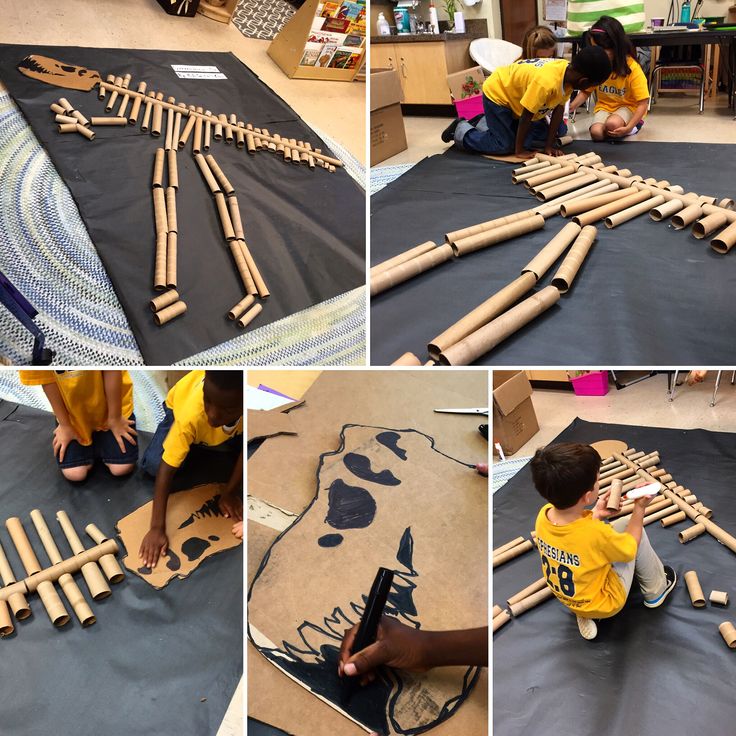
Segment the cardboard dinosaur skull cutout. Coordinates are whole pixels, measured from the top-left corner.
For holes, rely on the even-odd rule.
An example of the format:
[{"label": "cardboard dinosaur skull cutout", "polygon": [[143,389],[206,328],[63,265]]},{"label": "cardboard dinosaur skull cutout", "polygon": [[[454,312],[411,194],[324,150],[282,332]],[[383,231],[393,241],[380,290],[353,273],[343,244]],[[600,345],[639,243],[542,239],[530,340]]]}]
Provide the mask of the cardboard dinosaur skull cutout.
[{"label": "cardboard dinosaur skull cutout", "polygon": [[26,76],[54,86],[70,89],[89,91],[101,81],[99,73],[95,70],[90,70],[84,67],[65,63],[43,55],[29,55],[16,65],[18,70]]},{"label": "cardboard dinosaur skull cutout", "polygon": [[235,537],[232,532],[233,520],[224,516],[219,510],[219,502],[222,486],[218,484],[204,484],[188,490],[174,493],[169,496],[166,515],[166,530],[169,541],[169,548],[153,569],[141,566],[139,551],[143,539],[150,527],[152,505],[150,501],[119,521],[116,526],[127,552],[123,560],[125,567],[159,590],[176,577],[185,579],[208,557],[241,544],[242,540]]},{"label": "cardboard dinosaur skull cutout", "polygon": [[277,538],[263,559],[249,591],[249,636],[261,653],[274,665],[367,730],[385,734],[421,734],[452,716],[462,705],[480,676],[478,667],[438,668],[422,674],[384,669],[372,684],[351,689],[348,697],[336,670],[343,632],[359,621],[373,580],[380,566],[394,570],[394,580],[385,611],[406,625],[427,630],[447,630],[487,625],[487,482],[468,465],[439,452],[432,438],[417,431],[348,425],[341,431],[341,448],[320,457],[317,496],[298,519]]}]

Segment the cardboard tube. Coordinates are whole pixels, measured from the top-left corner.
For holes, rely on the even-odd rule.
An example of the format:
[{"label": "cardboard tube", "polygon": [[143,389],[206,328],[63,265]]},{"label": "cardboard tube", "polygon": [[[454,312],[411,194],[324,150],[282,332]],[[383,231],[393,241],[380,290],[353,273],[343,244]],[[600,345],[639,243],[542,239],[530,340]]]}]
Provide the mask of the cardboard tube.
[{"label": "cardboard tube", "polygon": [[226,143],[231,143],[233,139],[232,131],[229,126],[226,114],[219,114],[218,119],[221,125],[221,138],[224,138]]},{"label": "cardboard tube", "polygon": [[577,166],[571,165],[565,165],[558,168],[548,169],[538,174],[533,175],[525,180],[525,186],[530,189],[555,180],[577,173]]},{"label": "cardboard tube", "polygon": [[206,160],[202,154],[195,154],[194,157],[197,164],[211,192],[215,194],[221,191],[220,187],[212,173]]},{"label": "cardboard tube", "polygon": [[610,485],[610,492],[609,499],[606,506],[608,510],[619,510],[621,503],[621,496],[623,489],[623,482],[619,479],[614,479]]},{"label": "cardboard tube", "polygon": [[[173,140],[174,126],[174,122],[176,113],[173,108],[169,107],[167,110],[166,131],[165,138],[165,143],[164,147],[167,152],[173,148],[171,147],[176,145],[176,141]],[[172,103],[176,102],[174,97],[168,97],[167,102]]]},{"label": "cardboard tube", "polygon": [[730,622],[726,621],[719,625],[719,632],[726,643],[731,649],[736,648],[736,627]]},{"label": "cardboard tube", "polygon": [[[97,564],[92,560],[87,560],[87,553],[93,550],[85,550],[68,516],[65,511],[59,510],[56,516],[57,520],[60,524],[74,555],[74,559],[80,560],[84,559],[84,563],[75,569],[66,569],[62,571],[71,573],[77,570],[81,571],[93,600],[98,601],[107,597],[112,593]],[[117,551],[117,545],[111,540],[115,547]],[[50,570],[58,566],[54,565]]]},{"label": "cardboard tube", "polygon": [[709,600],[711,604],[717,604],[723,606],[728,605],[728,593],[724,591],[718,591],[714,590],[710,592]]},{"label": "cardboard tube", "polygon": [[660,521],[662,527],[668,527],[681,522],[687,519],[687,517],[685,513],[681,511],[678,511],[675,513],[667,516]]},{"label": "cardboard tube", "polygon": [[148,93],[146,100],[146,104],[144,112],[144,116],[141,124],[141,128],[142,132],[147,132],[149,129],[149,125],[152,111],[153,101],[155,97],[155,93],[152,91]]},{"label": "cardboard tube", "polygon": [[435,243],[431,241],[427,241],[380,263],[370,269],[370,275],[373,276],[379,273],[402,263],[404,263],[419,255],[428,252],[436,247]]},{"label": "cardboard tube", "polygon": [[[245,145],[245,132],[244,123],[240,120],[235,131],[236,135],[236,147],[241,150]],[[277,134],[274,136],[278,138]]]},{"label": "cardboard tube", "polygon": [[537,280],[540,280],[554,263],[581,232],[581,227],[575,223],[566,223],[562,228],[537,255],[534,259],[522,269],[522,274],[526,272],[531,272],[535,275]]},{"label": "cardboard tube", "polygon": [[247,326],[261,313],[262,309],[262,304],[256,304],[248,310],[244,315],[237,319],[236,323],[239,328],[243,329]]},{"label": "cardboard tube", "polygon": [[[512,171],[512,178],[527,173],[531,174],[531,172],[546,168],[552,165],[550,162],[545,161],[541,161],[527,166],[523,165],[513,170]],[[515,181],[512,183],[516,183]]]},{"label": "cardboard tube", "polygon": [[[302,154],[298,147],[296,139],[290,137],[289,141],[291,146],[292,157],[291,155],[291,161],[293,164],[300,165],[302,158]],[[257,139],[257,145],[262,146],[263,142],[259,139]],[[256,128],[256,133],[262,132]]]},{"label": "cardboard tube", "polygon": [[683,194],[685,189],[681,186],[677,185],[673,186],[671,185],[666,187],[667,190],[671,192],[679,194]]},{"label": "cardboard tube", "polygon": [[550,201],[559,196],[573,191],[590,184],[595,183],[596,177],[591,174],[587,174],[581,171],[579,176],[573,179],[550,188],[538,194],[537,198],[544,202]]},{"label": "cardboard tube", "polygon": [[[90,120],[85,117],[81,111],[74,109],[71,114],[79,124],[86,127],[90,125]],[[127,124],[127,117],[126,122]]]},{"label": "cardboard tube", "polygon": [[654,208],[650,212],[650,217],[656,221],[660,221],[673,215],[680,211],[684,206],[680,200],[675,199],[667,201],[662,204]]},{"label": "cardboard tube", "polygon": [[702,239],[728,224],[728,219],[726,215],[716,212],[708,215],[693,224],[692,233],[696,239]]},{"label": "cardboard tube", "polygon": [[381,272],[375,277],[371,279],[371,297],[376,295],[447,261],[453,258],[453,247],[446,243],[442,245],[399,265]]},{"label": "cardboard tube", "polygon": [[77,133],[77,122],[73,123],[62,123],[57,126],[57,131],[62,134]]},{"label": "cardboard tube", "polygon": [[504,610],[498,605],[494,605],[492,611],[492,619]]},{"label": "cardboard tube", "polygon": [[493,567],[494,569],[508,561],[517,557],[534,548],[534,543],[530,540],[525,540],[525,541],[498,555],[494,555],[493,560]]},{"label": "cardboard tube", "polygon": [[147,87],[147,83],[143,81],[139,83],[137,91],[139,94],[133,98],[133,101],[128,119],[129,124],[135,125],[137,122],[143,97],[142,96],[145,92]]},{"label": "cardboard tube", "polygon": [[173,148],[166,152],[168,179],[169,186],[178,191],[179,182],[178,177],[177,150]]},{"label": "cardboard tube", "polygon": [[176,189],[170,185],[165,191],[166,192],[165,196],[167,223],[167,229],[169,233],[174,232],[174,233],[178,232],[176,201]]},{"label": "cardboard tube", "polygon": [[534,211],[529,209],[506,216],[487,221],[474,225],[450,232],[446,234],[446,241],[452,244],[459,240],[505,225],[534,216]]},{"label": "cardboard tube", "polygon": [[500,611],[502,612],[493,617],[492,624],[492,628],[493,634],[512,619],[509,613],[505,611]]},{"label": "cardboard tube", "polygon": [[245,288],[247,295],[254,296],[259,293],[254,281],[242,250],[241,249],[239,241],[235,240],[229,243],[231,253],[235,261],[238,272]]},{"label": "cardboard tube", "polygon": [[[121,582],[126,575],[117,560],[113,554],[107,554],[100,557],[98,562],[108,580],[114,584]],[[110,539],[105,535],[93,524],[88,524],[84,529],[97,545],[101,544]]]},{"label": "cardboard tube", "polygon": [[528,181],[533,178],[540,175],[542,172],[546,173],[554,171],[558,171],[562,169],[562,163],[541,162],[528,168],[518,169],[512,172],[512,183],[517,184]]},{"label": "cardboard tube", "polygon": [[684,573],[684,578],[693,607],[701,608],[705,606],[705,598],[696,572],[692,570]]},{"label": "cardboard tube", "polygon": [[457,240],[451,245],[456,256],[462,256],[478,250],[519,236],[543,228],[545,223],[544,217],[540,215],[533,215],[499,227]]},{"label": "cardboard tube", "polygon": [[178,301],[162,309],[154,314],[154,321],[157,326],[162,326],[175,318],[185,313],[187,309],[186,303],[182,301]]},{"label": "cardboard tube", "polygon": [[[203,118],[198,116],[195,120],[194,129],[193,145],[192,149],[193,153],[201,153],[202,148],[203,128]],[[197,112],[202,112],[202,108],[198,106]]]},{"label": "cardboard tube", "polygon": [[422,362],[417,358],[417,356],[410,352],[406,352],[390,365],[411,366],[421,366]]},{"label": "cardboard tube", "polygon": [[[250,127],[246,127],[245,137],[247,152],[250,154],[254,155],[256,151],[255,140],[253,135],[249,128]],[[281,145],[283,151],[283,142]]]},{"label": "cardboard tube", "polygon": [[[616,463],[610,465],[605,471],[600,473],[600,486],[601,488],[611,482],[611,478],[623,478],[637,473],[639,465],[635,470],[620,463]],[[659,455],[657,450],[646,455],[643,452],[639,453],[633,453],[628,456],[632,461],[636,459],[648,463],[646,467],[650,467],[650,465],[657,465],[659,462]]]},{"label": "cardboard tube", "polygon": [[94,140],[96,134],[90,129],[79,123],[77,123],[76,127],[76,131],[85,137],[90,140]]},{"label": "cardboard tube", "polygon": [[[177,143],[177,148],[181,151],[185,146],[195,126],[197,118],[191,114],[194,106],[189,106],[189,112],[187,120]],[[201,155],[195,151],[195,155]]]},{"label": "cardboard tube", "polygon": [[637,190],[618,200],[577,215],[572,219],[580,225],[589,225],[599,220],[626,209],[643,201],[650,197],[649,192]]},{"label": "cardboard tube", "polygon": [[541,577],[518,593],[510,597],[506,602],[509,607],[521,601],[546,587],[546,577]]},{"label": "cardboard tube", "polygon": [[[310,169],[314,169],[316,164],[314,158],[310,153],[307,158],[307,162]],[[310,143],[305,143],[304,145],[307,150],[310,151],[313,149]],[[269,147],[270,151],[273,145],[273,151],[277,150],[275,144],[270,144]]]},{"label": "cardboard tube", "polygon": [[178,292],[174,289],[171,289],[152,299],[149,303],[151,311],[156,312],[179,300],[180,296]]},{"label": "cardboard tube", "polygon": [[214,122],[214,128],[213,135],[214,139],[218,141],[223,139],[223,121],[224,115],[219,115]]},{"label": "cardboard tube", "polygon": [[270,295],[269,291],[264,280],[261,275],[259,270],[246,244],[245,240],[238,240],[237,242],[244,257],[250,273],[256,286],[260,298],[264,299]]},{"label": "cardboard tube", "polygon": [[205,158],[212,172],[220,185],[222,191],[229,196],[235,193],[235,189],[234,188],[225,175],[212,154],[208,154]]},{"label": "cardboard tube", "polygon": [[653,186],[657,185],[657,181],[654,177],[650,177],[646,179],[644,179],[643,183],[649,185]]},{"label": "cardboard tube", "polygon": [[564,217],[570,217],[588,211],[592,210],[630,195],[632,192],[628,189],[620,189],[616,188],[614,191],[586,198],[573,200],[562,204],[560,208],[560,214]]},{"label": "cardboard tube", "polygon": [[[286,146],[284,149],[284,161],[285,163],[289,163],[291,162],[292,154],[290,146]],[[289,140],[290,139],[285,139],[288,144]]]},{"label": "cardboard tube", "polygon": [[241,316],[255,301],[254,296],[249,294],[231,309],[228,313],[228,318],[231,320],[235,320]]},{"label": "cardboard tube", "polygon": [[597,236],[596,228],[590,225],[586,225],[576,239],[572,246],[552,280],[552,286],[558,289],[562,293],[566,293],[570,288],[582,264]]},{"label": "cardboard tube", "polygon": [[543,195],[548,191],[553,189],[557,190],[560,186],[569,182],[575,182],[578,180],[587,176],[584,172],[579,172],[575,172],[555,179],[549,182],[529,188],[530,192],[540,201],[544,201]]},{"label": "cardboard tube", "polygon": [[560,299],[560,291],[555,286],[549,286],[527,298],[511,309],[469,335],[459,342],[445,350],[440,356],[440,363],[444,365],[468,365],[482,355],[490,351],[501,342],[551,307]]},{"label": "cardboard tube", "polygon": [[[112,109],[118,97],[119,93],[118,89],[113,89],[111,94],[105,107],[105,112],[110,112]],[[122,87],[122,77],[116,76],[114,79],[114,87]],[[102,83],[99,84],[102,86]]]},{"label": "cardboard tube", "polygon": [[697,509],[700,514],[708,519],[712,517],[713,513],[712,510],[705,506],[700,502],[696,502],[698,503],[693,503],[693,508]]},{"label": "cardboard tube", "polygon": [[521,535],[510,541],[494,549],[492,553],[494,557],[524,542],[525,538]]},{"label": "cardboard tube", "polygon": [[711,243],[711,247],[717,252],[723,254],[728,253],[735,244],[736,246],[736,222],[732,222],[729,226],[720,233]]},{"label": "cardboard tube", "polygon": [[[20,621],[28,618],[31,614],[31,610],[22,592],[16,592],[7,599],[11,610],[16,619]],[[8,561],[3,548],[0,543],[0,576],[5,587],[14,585],[17,581]]]},{"label": "cardboard tube", "polygon": [[726,217],[730,223],[736,222],[736,212],[732,210],[728,209],[720,208],[714,205],[703,202],[703,212],[706,216],[717,212],[720,213]]},{"label": "cardboard tube", "polygon": [[163,92],[156,93],[153,109],[151,128],[150,132],[153,137],[160,137],[162,124],[163,110],[163,106],[159,104],[162,99],[163,101]]},{"label": "cardboard tube", "polygon": [[0,601],[0,638],[6,637],[13,633],[15,629],[11,619],[9,605],[4,601]]},{"label": "cardboard tube", "polygon": [[546,219],[559,213],[562,203],[580,200],[590,197],[616,191],[620,188],[615,184],[603,180],[599,180],[589,185],[562,195],[548,202],[539,205],[534,211],[537,214],[541,214]]},{"label": "cardboard tube", "polygon": [[[71,117],[65,107],[57,103],[51,103],[49,107],[51,111],[58,115],[62,115],[66,117]],[[76,118],[75,121],[76,123]]]},{"label": "cardboard tube", "polygon": [[154,163],[152,185],[153,188],[163,187],[163,173],[165,154],[165,150],[162,148],[157,148],[154,159]]},{"label": "cardboard tube", "polygon": [[509,609],[512,615],[516,617],[545,601],[553,597],[553,592],[549,587],[545,586],[545,588],[510,606]]},{"label": "cardboard tube", "polygon": [[515,280],[494,294],[480,305],[456,322],[435,338],[428,344],[428,351],[434,360],[438,360],[441,353],[503,313],[534,287],[537,281],[536,275],[530,271],[525,271]]},{"label": "cardboard tube", "polygon": [[92,126],[117,126],[124,127],[128,125],[128,117],[118,116],[116,117],[93,117],[89,120]]},{"label": "cardboard tube", "polygon": [[166,201],[164,189],[161,187],[152,188],[153,203],[154,207],[155,229],[157,237],[168,232],[168,220],[166,210]]},{"label": "cardboard tube", "polygon": [[181,127],[182,115],[185,114],[187,109],[185,103],[179,102],[174,113],[174,119],[172,135],[172,143],[171,150],[178,150],[178,143],[181,133]]},{"label": "cardboard tube", "polygon": [[222,226],[224,236],[227,241],[231,241],[236,239],[235,233],[228,209],[225,196],[221,191],[214,194],[216,203]]},{"label": "cardboard tube", "polygon": [[657,195],[626,209],[609,216],[604,221],[606,227],[611,229],[632,219],[648,212],[653,208],[665,201],[663,196]]},{"label": "cardboard tube", "polygon": [[703,525],[708,532],[713,536],[722,544],[728,548],[733,552],[736,553],[736,538],[735,538],[713,522],[702,515],[698,515],[696,518],[696,522]]},{"label": "cardboard tube", "polygon": [[672,226],[676,229],[682,229],[703,216],[703,209],[702,202],[697,202],[692,204],[691,204],[672,217],[671,222]]},{"label": "cardboard tube", "polygon": [[75,131],[76,129],[77,119],[71,116],[63,114],[57,114],[54,119],[57,123],[65,125],[71,125],[75,126]]},{"label": "cardboard tube", "polygon": [[177,257],[178,235],[175,230],[170,230],[167,236],[166,259],[166,287],[169,289],[175,289],[177,286]]},{"label": "cardboard tube", "polygon": [[[154,268],[154,282],[153,286],[155,291],[162,291],[166,289],[166,277],[168,233],[164,232],[157,235],[156,242]],[[162,190],[153,190],[157,192]]]}]

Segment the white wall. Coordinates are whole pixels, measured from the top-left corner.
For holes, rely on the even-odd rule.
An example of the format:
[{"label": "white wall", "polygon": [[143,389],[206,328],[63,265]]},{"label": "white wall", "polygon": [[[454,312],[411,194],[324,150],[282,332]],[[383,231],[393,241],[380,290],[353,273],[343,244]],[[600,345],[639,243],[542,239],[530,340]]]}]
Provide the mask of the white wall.
[{"label": "white wall", "polygon": [[[701,10],[699,12],[699,17],[714,16],[728,16],[728,8],[733,4],[732,0],[704,0]],[[645,0],[644,4],[645,8],[645,14],[648,21],[653,17],[663,17],[666,21],[670,5],[670,0]],[[696,0],[691,0],[691,5],[694,10]],[[678,0],[681,7],[682,1],[683,0]],[[677,17],[676,21],[680,21]]]}]

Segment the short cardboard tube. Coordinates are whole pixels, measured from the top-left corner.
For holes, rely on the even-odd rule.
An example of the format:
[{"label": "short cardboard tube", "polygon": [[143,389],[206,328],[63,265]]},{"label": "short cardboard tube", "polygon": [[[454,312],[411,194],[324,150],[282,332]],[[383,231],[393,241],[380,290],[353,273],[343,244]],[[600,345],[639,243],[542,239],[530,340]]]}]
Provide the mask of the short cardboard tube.
[{"label": "short cardboard tube", "polygon": [[184,314],[187,309],[186,303],[180,300],[162,309],[154,314],[154,321],[156,325],[161,326],[167,323],[177,317]]},{"label": "short cardboard tube", "polygon": [[250,252],[245,240],[238,240],[237,242],[244,257],[250,273],[257,289],[260,298],[265,299],[271,294]]},{"label": "short cardboard tube", "polygon": [[507,601],[507,606],[511,606],[515,604],[546,587],[546,577],[541,577],[518,593],[510,597]]},{"label": "short cardboard tube", "polygon": [[723,254],[728,253],[736,244],[736,222],[732,222],[729,226],[722,231],[715,239],[711,241],[711,247],[717,252]]},{"label": "short cardboard tube", "polygon": [[255,301],[255,297],[249,294],[231,309],[228,313],[228,318],[233,321],[239,318]]},{"label": "short cardboard tube", "polygon": [[684,206],[680,200],[676,199],[672,199],[661,204],[650,211],[650,217],[656,221],[661,221],[679,212]]},{"label": "short cardboard tube", "polygon": [[713,590],[710,594],[709,599],[710,603],[719,605],[724,606],[728,605],[728,593],[724,591]]},{"label": "short cardboard tube", "polygon": [[443,263],[453,258],[454,253],[451,245],[446,243],[399,265],[381,272],[371,279],[371,297],[380,293]]},{"label": "short cardboard tube", "polygon": [[371,268],[370,273],[371,277],[383,271],[406,262],[437,247],[435,243],[431,241],[427,241],[382,262]]},{"label": "short cardboard tube", "polygon": [[249,325],[262,311],[262,304],[256,304],[244,313],[245,314],[236,321],[237,326],[242,329]]},{"label": "short cardboard tube", "polygon": [[511,620],[511,615],[506,611],[502,610],[500,613],[493,617],[492,624],[492,632],[494,633],[503,626]]},{"label": "short cardboard tube", "polygon": [[251,273],[238,240],[230,241],[229,246],[239,274],[242,282],[248,295],[253,296],[257,295],[259,292]]},{"label": "short cardboard tube", "polygon": [[552,280],[552,287],[559,289],[560,293],[566,293],[570,288],[580,268],[597,236],[596,228],[590,225],[586,225],[579,234]]},{"label": "short cardboard tube", "polygon": [[667,516],[660,521],[662,527],[668,527],[686,520],[687,518],[686,514],[682,511],[678,511],[675,513]]},{"label": "short cardboard tube", "polygon": [[151,311],[156,312],[179,300],[180,296],[176,289],[171,289],[164,292],[151,300],[149,304]]},{"label": "short cardboard tube", "polygon": [[154,163],[152,183],[152,188],[158,188],[163,186],[163,175],[165,156],[166,153],[164,148],[157,148],[154,158]]},{"label": "short cardboard tube", "polygon": [[693,607],[701,608],[705,606],[705,598],[696,572],[692,570],[684,573],[684,577],[686,585]]},{"label": "short cardboard tube", "polygon": [[732,649],[736,648],[736,627],[734,627],[733,623],[727,621],[720,624],[718,628],[721,635],[728,647]]},{"label": "short cardboard tube", "polygon": [[493,557],[493,567],[494,569],[508,561],[517,557],[534,548],[534,543],[530,540],[525,540],[525,541],[500,554]]},{"label": "short cardboard tube", "polygon": [[703,207],[702,202],[699,201],[689,205],[673,216],[670,222],[675,229],[683,229],[703,216]]},{"label": "short cardboard tube", "polygon": [[728,224],[728,217],[724,214],[717,212],[708,215],[694,223],[692,230],[694,237],[698,239],[703,239],[717,230]]},{"label": "short cardboard tube", "polygon": [[409,366],[421,366],[423,362],[421,362],[416,355],[410,352],[406,352],[390,365]]},{"label": "short cardboard tube", "polygon": [[[121,582],[124,578],[125,574],[122,568],[113,554],[108,554],[100,557],[99,563],[105,575],[110,583],[116,584]],[[101,544],[110,539],[100,531],[96,525],[90,523],[84,529],[96,544]]]},{"label": "short cardboard tube", "polygon": [[554,596],[551,589],[545,585],[543,589],[525,598],[509,607],[510,612],[514,617],[518,616]]},{"label": "short cardboard tube", "polygon": [[606,508],[609,510],[613,510],[618,511],[621,505],[621,496],[623,489],[623,481],[620,479],[614,479],[610,485],[610,493]]}]

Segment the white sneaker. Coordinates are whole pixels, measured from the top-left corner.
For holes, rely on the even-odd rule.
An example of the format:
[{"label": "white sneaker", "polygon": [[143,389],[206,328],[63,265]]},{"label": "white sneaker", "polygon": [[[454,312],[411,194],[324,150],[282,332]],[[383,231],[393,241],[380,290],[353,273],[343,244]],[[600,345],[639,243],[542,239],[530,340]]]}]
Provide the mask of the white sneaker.
[{"label": "white sneaker", "polygon": [[576,615],[577,622],[580,633],[583,638],[587,640],[592,640],[596,638],[597,634],[597,625],[594,619],[584,618]]}]

